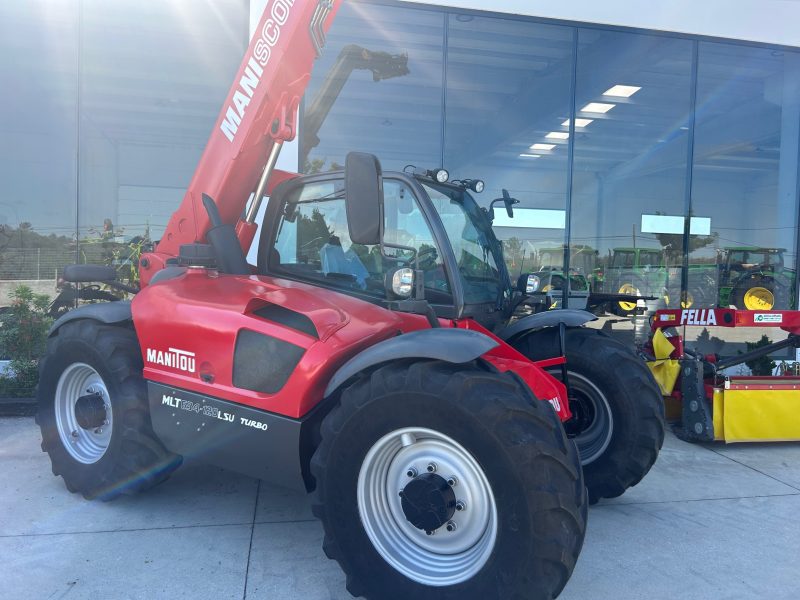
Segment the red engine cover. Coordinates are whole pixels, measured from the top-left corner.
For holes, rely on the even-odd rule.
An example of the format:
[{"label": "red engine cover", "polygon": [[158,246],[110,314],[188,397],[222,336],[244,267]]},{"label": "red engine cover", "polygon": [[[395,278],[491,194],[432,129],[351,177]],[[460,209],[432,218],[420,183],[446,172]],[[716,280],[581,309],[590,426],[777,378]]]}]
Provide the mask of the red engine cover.
[{"label": "red engine cover", "polygon": [[[162,384],[211,396],[293,418],[303,417],[322,400],[326,385],[337,369],[354,355],[378,342],[398,334],[429,327],[425,317],[392,311],[342,293],[288,280],[253,275],[248,277],[224,275],[202,269],[189,269],[185,275],[143,289],[132,301],[133,319],[143,354],[145,378]],[[304,349],[304,353],[281,389],[272,394],[234,387],[234,359],[238,333],[243,329],[266,335]],[[477,330],[497,340],[501,344],[483,357],[502,371],[513,370],[527,383],[537,397],[551,402],[563,420],[570,416],[564,386],[533,363],[474,322],[440,320],[442,326]],[[304,315],[314,324],[318,337],[258,316],[254,313],[268,305],[283,307]],[[257,360],[269,360],[268,356],[258,355]]]},{"label": "red engine cover", "polygon": [[[305,414],[321,400],[326,384],[337,368],[357,352],[406,328],[396,313],[343,294],[290,281],[261,277],[218,276],[202,269],[190,269],[185,275],[161,284],[149,286],[137,294],[132,304],[134,322],[143,353],[146,379],[295,418]],[[233,385],[233,360],[237,335],[241,328],[262,333],[307,350],[281,390],[275,394],[266,394],[238,388]],[[296,330],[255,316],[253,312],[269,303],[288,308],[306,315],[317,329],[319,339]]]}]

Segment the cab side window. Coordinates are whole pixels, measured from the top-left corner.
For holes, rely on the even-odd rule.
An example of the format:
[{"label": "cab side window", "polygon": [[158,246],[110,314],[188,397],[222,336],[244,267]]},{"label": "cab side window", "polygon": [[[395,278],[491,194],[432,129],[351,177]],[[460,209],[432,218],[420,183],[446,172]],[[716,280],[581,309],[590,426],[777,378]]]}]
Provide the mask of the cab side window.
[{"label": "cab side window", "polygon": [[356,244],[350,241],[342,179],[310,183],[297,189],[287,198],[279,222],[278,232],[268,260],[270,271],[284,273],[291,277],[385,299],[385,281],[387,274],[399,267],[410,266],[423,270],[427,297],[433,303],[451,303],[450,288],[442,263],[442,259],[427,223],[411,190],[400,181],[388,180],[384,182],[384,243],[405,248],[386,248],[383,256],[379,246]]}]

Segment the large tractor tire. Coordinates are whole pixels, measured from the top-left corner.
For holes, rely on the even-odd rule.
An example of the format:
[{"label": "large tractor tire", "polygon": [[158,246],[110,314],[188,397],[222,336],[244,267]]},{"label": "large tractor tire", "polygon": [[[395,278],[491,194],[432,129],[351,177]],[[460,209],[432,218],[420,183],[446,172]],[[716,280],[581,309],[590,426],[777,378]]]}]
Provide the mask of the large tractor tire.
[{"label": "large tractor tire", "polygon": [[[617,497],[642,480],[655,462],[663,442],[665,429],[663,400],[657,386],[645,364],[629,349],[600,330],[581,327],[566,329],[566,349],[568,380],[570,388],[569,404],[574,417],[563,426],[578,448],[591,504],[602,498]],[[530,333],[511,344],[532,361],[560,356],[559,329],[550,328]],[[562,379],[561,365],[547,369],[555,378]]]},{"label": "large tractor tire", "polygon": [[347,576],[347,588],[353,595],[382,600],[545,599],[557,597],[570,577],[583,543],[588,505],[578,455],[549,403],[538,401],[514,375],[497,373],[475,363],[455,365],[438,361],[402,361],[381,367],[343,390],[339,404],[322,423],[322,441],[312,459],[311,471],[316,480],[314,514],[322,520],[325,532],[324,549],[328,557],[338,561]]},{"label": "large tractor tire", "polygon": [[134,493],[151,487],[165,480],[181,464],[181,458],[167,451],[152,431],[145,383],[142,377],[142,359],[135,333],[131,329],[106,325],[90,320],[79,320],[64,324],[48,341],[47,350],[40,366],[37,421],[42,433],[42,450],[49,454],[54,475],[63,477],[68,491],[82,494],[85,498],[109,500],[123,493]]},{"label": "large tractor tire", "polygon": [[731,303],[739,310],[769,310],[788,307],[788,293],[784,286],[780,285],[773,278],[756,275],[745,275],[735,285],[731,293]]},{"label": "large tractor tire", "polygon": [[[638,276],[633,273],[624,273],[619,279],[617,285],[610,292],[618,294],[625,294],[635,296],[641,296],[646,289],[645,282]],[[624,300],[612,302],[612,312],[619,316],[626,316],[635,312],[637,307],[637,300],[628,301]]]}]

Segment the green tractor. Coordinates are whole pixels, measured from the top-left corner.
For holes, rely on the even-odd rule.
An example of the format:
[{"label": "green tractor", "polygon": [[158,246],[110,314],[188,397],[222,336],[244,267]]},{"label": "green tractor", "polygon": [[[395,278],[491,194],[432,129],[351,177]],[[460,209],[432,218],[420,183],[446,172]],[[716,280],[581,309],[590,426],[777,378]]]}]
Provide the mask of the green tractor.
[{"label": "green tractor", "polygon": [[534,281],[538,281],[538,285],[525,302],[536,312],[563,307],[563,292],[566,282],[569,278],[569,308],[586,309],[592,289],[592,281],[590,277],[594,275],[597,252],[586,247],[571,247],[569,275],[564,272],[564,246],[543,247],[537,250],[539,267],[533,272]]},{"label": "green tractor", "polygon": [[750,247],[726,247],[718,251],[717,273],[718,297],[719,306],[733,306],[739,309],[756,310],[787,309],[792,308],[793,291],[796,285],[796,271],[784,267],[784,254],[786,250],[782,248]]},{"label": "green tractor", "polygon": [[[635,296],[652,296],[663,297],[667,287],[668,273],[662,249],[629,247],[631,248],[615,248],[604,273],[603,290],[610,294],[621,294]],[[611,303],[612,312],[621,315],[627,315],[635,312],[640,305],[639,301],[634,299],[628,300],[620,299]]]}]

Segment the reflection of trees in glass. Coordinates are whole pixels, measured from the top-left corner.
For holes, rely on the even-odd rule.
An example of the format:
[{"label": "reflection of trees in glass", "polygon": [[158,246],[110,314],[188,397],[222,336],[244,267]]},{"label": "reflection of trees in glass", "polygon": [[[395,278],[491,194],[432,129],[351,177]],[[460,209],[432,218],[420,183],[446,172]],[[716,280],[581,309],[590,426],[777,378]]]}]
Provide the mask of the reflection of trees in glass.
[{"label": "reflection of trees in glass", "polygon": [[[668,264],[681,264],[683,259],[683,234],[656,233],[655,236],[664,250]],[[694,251],[711,245],[715,245],[718,240],[719,234],[715,232],[708,236],[700,235],[689,235],[689,250],[690,254]],[[666,214],[659,211],[655,211],[657,215]],[[694,214],[690,213],[690,219]]]},{"label": "reflection of trees in glass", "polygon": [[[327,158],[316,158],[311,160],[307,159],[304,162],[302,172],[308,175],[320,173],[327,169],[324,169]],[[333,161],[327,171],[333,171],[344,170],[344,167],[335,161]]]},{"label": "reflection of trees in glass", "polygon": [[37,278],[54,279],[57,272],[61,271],[65,265],[74,262],[76,245],[74,238],[52,233],[47,235],[37,232],[31,223],[23,222],[16,228],[9,225],[0,225],[0,280],[39,279]]},{"label": "reflection of trees in glass", "polygon": [[522,272],[525,259],[525,251],[523,242],[516,237],[512,237],[503,241],[503,249],[504,257],[508,271],[513,276],[517,275]]},{"label": "reflection of trees in glass", "polygon": [[329,241],[333,233],[319,209],[314,208],[309,216],[302,213],[298,214],[297,228],[298,236],[298,260],[302,256],[306,256],[313,255],[316,260],[319,256],[319,251],[322,246]]}]

